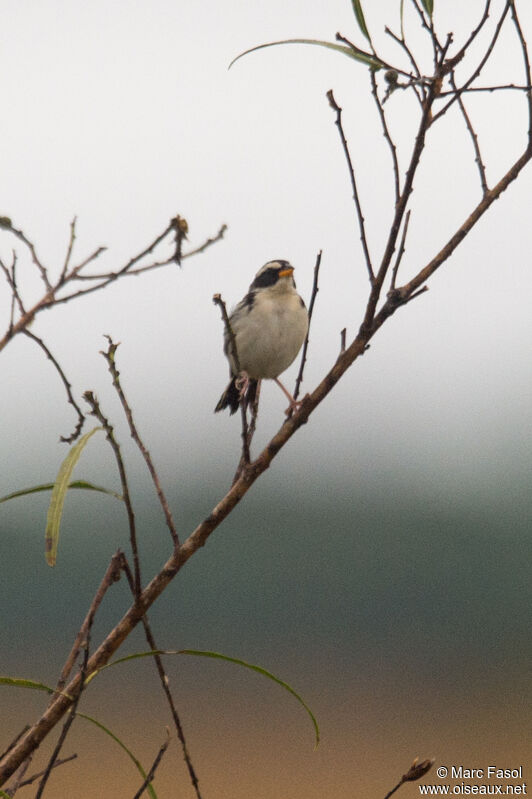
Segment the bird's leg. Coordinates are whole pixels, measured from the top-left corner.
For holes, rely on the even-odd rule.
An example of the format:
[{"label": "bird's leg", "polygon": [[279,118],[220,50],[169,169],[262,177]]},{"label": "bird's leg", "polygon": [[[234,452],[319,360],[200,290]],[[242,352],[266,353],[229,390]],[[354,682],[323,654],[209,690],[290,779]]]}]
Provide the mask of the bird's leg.
[{"label": "bird's leg", "polygon": [[285,410],[285,414],[288,415],[293,411],[295,411],[302,405],[302,400],[296,400],[284,386],[278,378],[274,378],[274,380],[281,389],[285,395],[288,399],[290,403],[289,407]]},{"label": "bird's leg", "polygon": [[247,392],[249,385],[250,380],[246,371],[241,371],[235,381],[235,386],[239,392],[239,398],[241,402],[244,398]]}]

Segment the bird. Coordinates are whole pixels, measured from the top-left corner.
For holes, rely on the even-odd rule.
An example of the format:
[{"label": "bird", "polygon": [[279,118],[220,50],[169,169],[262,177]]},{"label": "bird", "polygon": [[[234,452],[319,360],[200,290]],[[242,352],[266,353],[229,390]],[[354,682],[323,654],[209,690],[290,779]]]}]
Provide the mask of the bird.
[{"label": "bird", "polygon": [[[215,413],[229,407],[231,415],[235,413],[243,399],[250,405],[255,399],[261,379],[273,379],[289,399],[290,405],[287,414],[299,404],[278,378],[294,361],[303,344],[308,331],[309,320],[305,303],[296,290],[296,285],[293,276],[294,268],[287,260],[277,259],[268,262],[258,271],[245,296],[237,305],[229,316],[230,333],[226,325],[224,333],[224,352],[229,362],[231,379],[215,408]],[[235,346],[237,358],[234,353]]]}]

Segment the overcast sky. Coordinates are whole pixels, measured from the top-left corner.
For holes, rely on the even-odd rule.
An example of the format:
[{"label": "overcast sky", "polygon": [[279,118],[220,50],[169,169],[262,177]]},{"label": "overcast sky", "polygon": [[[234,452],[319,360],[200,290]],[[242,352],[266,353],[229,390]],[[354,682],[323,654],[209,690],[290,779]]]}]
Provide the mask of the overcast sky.
[{"label": "overcast sky", "polygon": [[[148,7],[142,3],[7,3],[0,39],[2,75],[2,212],[27,233],[52,269],[63,261],[72,216],[78,215],[78,259],[102,244],[110,248],[98,265],[115,268],[153,239],[176,212],[187,218],[193,247],[227,223],[226,240],[177,269],[129,281],[40,319],[35,328],[53,344],[78,392],[90,387],[106,392],[105,373],[98,352],[107,331],[122,342],[120,358],[134,405],[150,419],[150,434],[157,439],[159,422],[176,431],[183,416],[186,447],[196,449],[198,424],[216,452],[234,438],[237,422],[210,413],[226,381],[227,367],[220,350],[221,322],[210,297],[219,290],[230,305],[241,298],[257,269],[270,258],[283,257],[294,263],[299,288],[308,299],[316,253],[323,249],[322,280],[305,386],[311,389],[338,351],[340,329],[356,332],[368,289],[344,159],[325,92],[332,87],[341,106],[359,180],[371,251],[379,259],[392,208],[390,162],[369,92],[366,70],[350,60],[318,48],[297,46],[260,51],[227,68],[233,56],[255,43],[298,36],[333,40],[336,29],[360,41],[349,1],[270,3],[193,4],[158,1]],[[530,406],[522,402],[530,387],[528,361],[531,323],[528,311],[530,231],[529,220],[530,173],[527,169],[432,282],[430,292],[391,321],[372,344],[372,350],[320,412],[322,421],[352,418],[353,438],[335,443],[348,449],[372,432],[417,442],[425,450],[428,431],[446,447],[449,426],[466,437],[493,439],[515,419],[521,431]],[[439,130],[429,132],[426,156],[415,185],[412,222],[403,271],[404,280],[432,257],[478,200],[480,190],[470,142],[461,119],[451,115]],[[48,362],[25,341],[16,341],[3,354],[3,403],[13,430],[30,418],[54,437],[56,422],[64,433],[70,422]],[[523,99],[509,92],[473,97],[469,104],[492,183],[524,143],[526,121]],[[493,75],[503,81],[523,81],[519,49],[509,27],[497,50]],[[416,109],[406,95],[398,91],[386,106],[398,141],[408,146]],[[378,47],[401,59],[383,33],[384,21],[398,29],[397,3],[383,2],[366,13]],[[450,3],[439,30],[452,29],[458,9],[463,32],[471,30],[481,4]],[[265,402],[272,398],[275,426],[284,400],[269,386]],[[21,390],[31,380],[40,386],[38,408],[31,392]],[[406,27],[419,42],[417,20],[409,13]],[[5,255],[14,243],[3,233],[0,245]],[[521,2],[524,24],[531,11]],[[400,152],[401,168],[406,164],[407,148]],[[156,443],[167,450],[167,435]]]}]

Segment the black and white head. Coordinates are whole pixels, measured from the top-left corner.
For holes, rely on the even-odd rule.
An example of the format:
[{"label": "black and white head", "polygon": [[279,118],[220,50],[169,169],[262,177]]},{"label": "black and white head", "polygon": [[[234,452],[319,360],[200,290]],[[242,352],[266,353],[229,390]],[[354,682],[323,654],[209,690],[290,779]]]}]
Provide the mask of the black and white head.
[{"label": "black and white head", "polygon": [[266,263],[257,273],[252,283],[249,288],[250,293],[261,289],[272,288],[277,288],[282,291],[290,291],[295,289],[295,282],[293,277],[294,267],[286,260],[277,259]]}]

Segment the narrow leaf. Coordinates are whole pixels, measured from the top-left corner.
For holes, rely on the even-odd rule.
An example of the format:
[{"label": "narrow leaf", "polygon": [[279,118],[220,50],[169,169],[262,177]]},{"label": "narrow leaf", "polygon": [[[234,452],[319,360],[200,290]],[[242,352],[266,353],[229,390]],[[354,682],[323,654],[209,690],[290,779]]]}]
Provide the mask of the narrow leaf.
[{"label": "narrow leaf", "polygon": [[91,436],[103,428],[97,427],[82,436],[79,440],[71,449],[61,465],[53,488],[48,511],[45,539],[45,554],[48,565],[54,566],[56,561],[59,532],[65,499],[73,470],[84,448]]},{"label": "narrow leaf", "polygon": [[314,747],[317,747],[320,739],[319,728],[315,717],[309,707],[299,695],[285,682],[281,680],[270,672],[257,665],[251,664],[243,660],[230,657],[220,653],[210,651],[198,650],[170,650],[150,650],[131,654],[110,662],[87,677],[86,684],[90,681],[100,672],[106,669],[131,660],[157,655],[174,655],[179,654],[200,656],[224,660],[250,669],[267,677],[283,687],[297,699],[304,708],[310,717],[314,727],[316,743]]},{"label": "narrow leaf", "polygon": [[171,650],[149,650],[136,653],[133,653],[110,662],[88,675],[85,682],[87,684],[101,672],[109,668],[128,661],[148,657],[152,657],[156,655],[172,655],[181,654],[181,651]]},{"label": "narrow leaf", "polygon": [[421,0],[423,6],[430,18],[432,18],[433,12],[434,4],[433,0]]},{"label": "narrow leaf", "polygon": [[320,737],[319,728],[316,719],[309,707],[291,686],[260,666],[254,665],[240,659],[230,657],[217,652],[185,649],[180,651],[180,654],[213,658],[224,660],[247,668],[257,672],[270,679],[278,684],[294,696],[304,708],[309,716],[314,727],[315,735],[315,749],[319,744]]},{"label": "narrow leaf", "polygon": [[27,688],[42,691],[51,694],[55,692],[53,688],[42,683],[31,680],[4,676],[0,676],[0,684]]},{"label": "narrow leaf", "polygon": [[[144,780],[146,779],[147,775],[140,762],[127,746],[107,727],[92,717],[77,711],[76,716],[84,719],[92,723],[105,733],[123,749],[132,761]],[[152,799],[157,799],[157,796],[150,782],[147,789]]]},{"label": "narrow leaf", "polygon": [[352,0],[352,4],[354,13],[360,29],[363,34],[368,41],[371,42],[370,36],[366,25],[361,3],[360,0]]},{"label": "narrow leaf", "polygon": [[[123,497],[118,493],[106,488],[94,485],[86,481],[79,480],[70,482],[67,489],[81,489],[104,493],[117,499],[123,501]],[[55,484],[53,482],[44,484],[23,489],[13,492],[3,497],[0,497],[0,504],[14,498],[29,495],[35,493],[52,490]]]},{"label": "narrow leaf", "polygon": [[372,68],[377,70],[384,66],[377,59],[360,50],[339,44],[320,40],[306,39],[290,39],[258,45],[245,51],[240,54],[230,63],[229,68],[237,61],[244,56],[255,51],[268,47],[285,44],[305,44],[316,45],[334,50],[363,63]]},{"label": "narrow leaf", "polygon": [[9,794],[8,794],[2,790],[0,790],[0,795],[1,799],[12,799],[11,795]]}]

